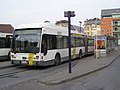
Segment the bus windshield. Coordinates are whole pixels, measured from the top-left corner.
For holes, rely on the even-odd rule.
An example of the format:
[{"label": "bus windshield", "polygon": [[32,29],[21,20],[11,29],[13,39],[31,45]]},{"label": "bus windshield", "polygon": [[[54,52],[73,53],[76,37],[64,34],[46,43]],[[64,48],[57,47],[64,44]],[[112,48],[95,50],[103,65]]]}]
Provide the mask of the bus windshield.
[{"label": "bus windshield", "polygon": [[40,48],[39,49],[40,45],[40,42],[41,38],[40,40],[41,34],[41,29],[16,29],[13,36],[12,45],[12,52],[19,53],[38,53]]}]

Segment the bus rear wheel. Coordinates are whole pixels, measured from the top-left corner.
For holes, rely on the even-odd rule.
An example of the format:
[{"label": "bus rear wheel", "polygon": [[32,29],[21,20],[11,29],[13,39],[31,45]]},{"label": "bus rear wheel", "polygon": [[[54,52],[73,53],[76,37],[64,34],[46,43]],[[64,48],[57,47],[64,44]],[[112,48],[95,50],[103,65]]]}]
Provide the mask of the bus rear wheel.
[{"label": "bus rear wheel", "polygon": [[60,64],[61,63],[60,59],[61,61],[60,55],[58,53],[55,57],[54,61],[54,65],[56,65],[56,66]]}]

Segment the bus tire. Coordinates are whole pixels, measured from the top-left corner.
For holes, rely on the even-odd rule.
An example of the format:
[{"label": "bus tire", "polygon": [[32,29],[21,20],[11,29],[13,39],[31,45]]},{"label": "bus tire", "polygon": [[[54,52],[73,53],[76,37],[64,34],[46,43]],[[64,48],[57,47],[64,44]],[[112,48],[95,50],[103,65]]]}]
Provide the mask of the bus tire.
[{"label": "bus tire", "polygon": [[59,54],[56,54],[54,61],[54,65],[56,65],[56,66],[60,64],[61,63],[61,59]]},{"label": "bus tire", "polygon": [[82,57],[82,50],[80,50],[79,53],[79,59],[83,58]]}]

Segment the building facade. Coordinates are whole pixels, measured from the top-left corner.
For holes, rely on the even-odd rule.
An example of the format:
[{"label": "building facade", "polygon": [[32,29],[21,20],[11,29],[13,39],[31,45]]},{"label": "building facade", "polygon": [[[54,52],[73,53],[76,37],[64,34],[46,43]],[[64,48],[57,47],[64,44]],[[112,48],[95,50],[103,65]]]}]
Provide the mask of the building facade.
[{"label": "building facade", "polygon": [[100,22],[101,30],[101,34],[106,35],[113,35],[112,28],[112,18],[101,18]]},{"label": "building facade", "polygon": [[[56,21],[55,25],[56,24],[58,26],[60,26],[68,28],[68,21],[66,20],[59,20],[61,21]],[[80,33],[84,33],[84,31],[83,27],[80,27],[75,25],[71,25],[71,30],[74,30],[75,32],[75,30],[79,32]]]},{"label": "building facade", "polygon": [[86,35],[95,36],[96,34],[100,34],[100,19],[99,18],[93,18],[95,19],[90,19],[88,20],[87,18],[85,22],[84,20],[84,32]]},{"label": "building facade", "polygon": [[61,21],[56,21],[56,23],[55,23],[57,26],[68,27],[68,21],[66,20],[59,20]]},{"label": "building facade", "polygon": [[118,9],[105,9],[101,11],[101,24],[100,22],[101,30],[101,34],[110,35],[115,37],[116,39],[116,44],[119,45],[120,45],[120,8],[116,8]]}]

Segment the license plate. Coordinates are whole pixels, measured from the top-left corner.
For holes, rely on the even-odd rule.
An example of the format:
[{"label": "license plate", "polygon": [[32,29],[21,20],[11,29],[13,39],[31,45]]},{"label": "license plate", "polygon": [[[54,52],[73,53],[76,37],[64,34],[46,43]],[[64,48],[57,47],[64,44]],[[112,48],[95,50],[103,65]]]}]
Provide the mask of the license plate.
[{"label": "license plate", "polygon": [[27,64],[27,61],[22,61],[22,64]]}]

